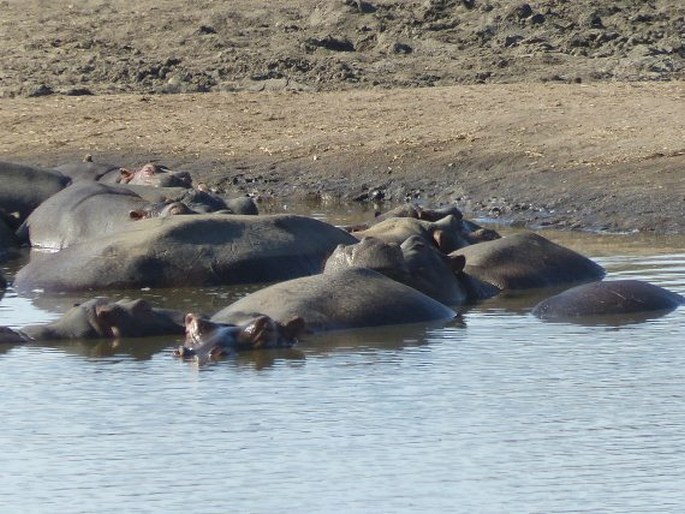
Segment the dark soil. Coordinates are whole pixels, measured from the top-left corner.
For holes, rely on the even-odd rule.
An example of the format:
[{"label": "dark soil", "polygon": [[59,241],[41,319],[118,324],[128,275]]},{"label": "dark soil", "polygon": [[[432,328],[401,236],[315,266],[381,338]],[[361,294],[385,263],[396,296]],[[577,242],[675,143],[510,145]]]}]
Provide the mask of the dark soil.
[{"label": "dark soil", "polygon": [[152,159],[193,171],[194,176],[228,192],[245,192],[267,198],[395,204],[402,201],[457,202],[468,214],[489,216],[529,225],[618,231],[685,232],[685,4],[681,0],[561,1],[520,2],[467,0],[379,1],[340,0],[272,2],[257,0],[215,0],[24,2],[0,1],[0,124],[0,158],[52,166],[92,153],[95,158],[133,167]]}]

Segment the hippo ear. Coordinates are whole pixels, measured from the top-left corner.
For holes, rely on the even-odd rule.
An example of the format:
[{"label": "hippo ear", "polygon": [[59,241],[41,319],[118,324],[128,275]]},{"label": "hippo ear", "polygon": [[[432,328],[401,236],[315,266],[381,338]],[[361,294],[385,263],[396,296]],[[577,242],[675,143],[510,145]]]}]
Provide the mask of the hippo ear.
[{"label": "hippo ear", "polygon": [[119,183],[129,183],[133,177],[134,176],[134,172],[125,168],[120,168],[120,175],[117,179],[118,184]]},{"label": "hippo ear", "polygon": [[284,337],[289,340],[295,339],[299,336],[305,332],[305,322],[303,318],[298,316],[292,319],[285,324],[280,326]]},{"label": "hippo ear", "polygon": [[454,273],[458,273],[464,270],[466,262],[465,256],[460,254],[459,255],[452,253],[448,255],[450,263],[450,267]]},{"label": "hippo ear", "polygon": [[145,218],[146,214],[144,210],[140,209],[137,209],[129,211],[129,218],[134,221],[137,221]]},{"label": "hippo ear", "polygon": [[440,229],[436,229],[433,233],[433,239],[437,247],[441,252],[446,253],[446,248],[448,244],[448,239],[446,234],[444,230]]}]

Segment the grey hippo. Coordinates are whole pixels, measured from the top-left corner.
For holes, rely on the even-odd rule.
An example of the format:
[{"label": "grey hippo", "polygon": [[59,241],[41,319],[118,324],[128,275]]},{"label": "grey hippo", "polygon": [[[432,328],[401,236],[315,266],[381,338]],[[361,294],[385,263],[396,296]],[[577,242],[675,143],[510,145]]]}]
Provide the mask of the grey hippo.
[{"label": "grey hippo", "polygon": [[18,225],[41,203],[67,186],[71,183],[71,179],[56,171],[32,166],[0,161],[0,208],[6,215],[14,215]]},{"label": "grey hippo", "polygon": [[172,310],[153,307],[149,302],[141,299],[112,301],[106,298],[96,298],[76,305],[68,311],[59,319],[50,323],[25,327],[22,331],[34,340],[97,339],[117,339],[125,337],[144,337],[179,334],[184,333],[183,314]]},{"label": "grey hippo", "polygon": [[505,291],[562,286],[577,283],[601,280],[605,274],[605,270],[598,264],[586,257],[570,249],[552,242],[540,235],[528,232],[508,236],[495,240],[472,245],[457,250],[454,254],[463,256],[466,261],[464,272],[473,282],[472,291],[483,298],[491,297],[493,291]]},{"label": "grey hippo", "polygon": [[237,215],[199,214],[200,215],[145,219],[134,223],[130,229],[75,244],[56,253],[31,256],[30,262],[17,273],[14,285],[19,292],[30,292],[35,289],[47,291],[81,291],[99,289],[222,285],[271,282],[319,273],[327,257],[338,244],[356,242],[355,238],[348,233],[327,223],[309,217],[292,215],[245,216]]},{"label": "grey hippo", "polygon": [[533,308],[533,314],[544,320],[575,321],[623,316],[628,323],[631,319],[626,315],[643,314],[647,315],[664,314],[670,312],[685,303],[685,297],[661,287],[644,281],[627,279],[629,280],[609,280],[584,284],[574,287],[542,301]]}]

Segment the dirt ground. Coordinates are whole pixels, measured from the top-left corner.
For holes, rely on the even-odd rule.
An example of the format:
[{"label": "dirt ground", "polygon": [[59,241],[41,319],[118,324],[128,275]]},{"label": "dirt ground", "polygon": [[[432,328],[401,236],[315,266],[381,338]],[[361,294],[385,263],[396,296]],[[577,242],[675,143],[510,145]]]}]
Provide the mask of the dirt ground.
[{"label": "dirt ground", "polygon": [[409,199],[435,204],[455,201],[469,216],[491,216],[527,226],[685,234],[685,5],[679,0],[597,2],[440,0],[411,1],[301,0],[280,3],[258,0],[214,1],[88,0],[61,2],[0,0],[0,159],[52,166],[92,154],[94,159],[129,166],[155,161],[192,172],[196,178],[229,193],[246,192],[264,199],[395,204]]}]

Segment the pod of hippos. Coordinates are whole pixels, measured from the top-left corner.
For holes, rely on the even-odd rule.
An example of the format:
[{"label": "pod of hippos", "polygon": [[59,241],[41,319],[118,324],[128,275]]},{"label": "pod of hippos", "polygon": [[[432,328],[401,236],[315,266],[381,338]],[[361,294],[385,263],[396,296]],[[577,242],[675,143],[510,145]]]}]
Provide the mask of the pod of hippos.
[{"label": "pod of hippos", "polygon": [[[176,356],[204,361],[237,351],[289,347],[305,334],[407,323],[446,322],[456,317],[459,308],[508,291],[531,289],[565,290],[540,302],[531,312],[542,320],[600,322],[619,317],[633,320],[671,311],[685,302],[683,296],[639,280],[604,280],[605,270],[590,259],[530,231],[505,237],[466,219],[456,206],[435,209],[409,204],[379,215],[368,226],[338,227],[309,217],[292,215],[259,215],[256,203],[250,197],[226,198],[202,184],[193,184],[192,174],[149,162],[137,170],[95,161],[89,156],[82,162],[65,164],[53,170],[0,161],[0,261],[11,259],[22,245],[42,249],[13,278],[12,287],[21,294],[120,289],[274,283],[224,307],[210,317],[155,307],[145,301],[93,298],[73,307],[55,322],[16,330],[0,326],[0,343],[19,344],[37,340],[104,339],[185,334],[185,343],[174,352]],[[8,281],[0,274],[0,293]]]}]

